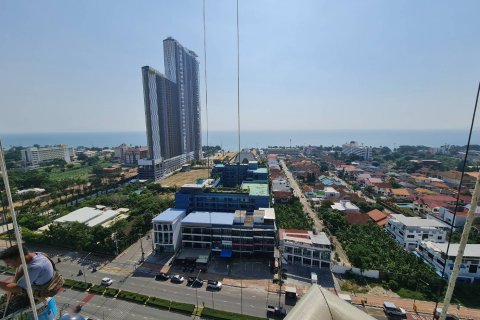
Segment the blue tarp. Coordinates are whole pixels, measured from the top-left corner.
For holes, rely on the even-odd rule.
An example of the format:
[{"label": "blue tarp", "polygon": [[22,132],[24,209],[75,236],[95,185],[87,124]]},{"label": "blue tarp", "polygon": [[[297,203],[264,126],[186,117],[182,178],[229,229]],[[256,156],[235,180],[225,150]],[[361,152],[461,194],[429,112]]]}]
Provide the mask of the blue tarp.
[{"label": "blue tarp", "polygon": [[232,250],[230,249],[222,249],[220,256],[223,257],[228,257],[226,258],[232,257]]}]

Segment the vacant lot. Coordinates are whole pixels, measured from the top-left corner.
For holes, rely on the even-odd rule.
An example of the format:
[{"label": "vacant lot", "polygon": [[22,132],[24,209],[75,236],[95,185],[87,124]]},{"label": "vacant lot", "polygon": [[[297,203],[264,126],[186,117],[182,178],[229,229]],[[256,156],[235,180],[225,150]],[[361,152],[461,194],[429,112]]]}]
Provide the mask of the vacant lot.
[{"label": "vacant lot", "polygon": [[184,184],[190,183],[194,183],[198,179],[206,179],[208,176],[208,170],[206,169],[199,169],[197,170],[192,170],[188,172],[180,172],[160,181],[161,185],[164,186],[176,186],[180,187]]}]

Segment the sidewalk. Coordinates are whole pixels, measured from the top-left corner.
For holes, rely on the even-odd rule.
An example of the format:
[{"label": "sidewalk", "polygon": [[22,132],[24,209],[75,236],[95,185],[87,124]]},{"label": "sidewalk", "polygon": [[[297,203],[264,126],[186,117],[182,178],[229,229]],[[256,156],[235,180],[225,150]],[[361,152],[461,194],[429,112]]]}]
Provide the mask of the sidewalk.
[{"label": "sidewalk", "polygon": [[[351,297],[354,304],[361,304],[361,299],[366,297],[367,301],[366,306],[369,306],[382,308],[384,301],[390,301],[394,303],[399,307],[401,307],[410,312],[413,312],[413,305],[414,299],[409,299],[388,297],[383,297],[370,295],[366,294],[359,294]],[[456,305],[450,305],[448,314],[457,315],[461,318],[468,319],[480,320],[480,310],[463,307],[457,312]],[[415,303],[417,307],[417,312],[432,315],[435,306],[435,302],[416,300]],[[351,295],[348,291],[343,293]],[[440,308],[443,304],[439,304]]]}]

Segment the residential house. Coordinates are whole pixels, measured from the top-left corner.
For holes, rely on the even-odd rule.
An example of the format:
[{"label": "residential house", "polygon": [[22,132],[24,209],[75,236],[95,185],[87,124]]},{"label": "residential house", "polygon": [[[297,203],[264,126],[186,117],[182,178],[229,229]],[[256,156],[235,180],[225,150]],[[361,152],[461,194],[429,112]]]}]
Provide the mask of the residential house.
[{"label": "residential house", "polygon": [[337,210],[341,212],[346,214],[349,213],[360,213],[360,210],[356,205],[349,201],[343,200],[338,201],[340,202],[336,202],[332,205],[331,206],[332,209]]},{"label": "residential house", "polygon": [[448,225],[435,219],[424,219],[417,217],[409,217],[399,214],[391,214],[386,225],[386,229],[394,238],[401,245],[407,250],[410,251],[415,250],[419,242],[423,240],[429,241],[433,241],[441,243],[446,241],[447,233],[449,229]]},{"label": "residential house", "polygon": [[279,229],[279,246],[283,258],[287,263],[305,266],[312,268],[330,268],[331,260],[331,243],[324,232],[313,234],[313,231],[293,229]]},{"label": "residential house", "polygon": [[379,226],[383,228],[387,224],[388,220],[388,215],[377,209],[375,209],[367,213],[367,215],[371,221],[375,223]]},{"label": "residential house", "polygon": [[[416,250],[416,254],[429,264],[435,268],[438,275],[441,276],[444,269],[445,269],[445,278],[449,279],[452,273],[454,264],[459,248],[459,244],[452,243],[449,247],[447,242],[443,243],[437,243],[429,241],[421,241]],[[467,244],[464,253],[457,281],[462,282],[472,282],[480,279],[480,244]],[[444,267],[446,263],[446,269]]]}]

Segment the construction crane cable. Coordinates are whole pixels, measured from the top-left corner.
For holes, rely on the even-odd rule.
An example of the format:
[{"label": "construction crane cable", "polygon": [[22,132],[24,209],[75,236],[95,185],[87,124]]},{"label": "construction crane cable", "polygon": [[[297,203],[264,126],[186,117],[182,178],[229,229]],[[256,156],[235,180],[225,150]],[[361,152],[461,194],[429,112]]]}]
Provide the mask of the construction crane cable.
[{"label": "construction crane cable", "polygon": [[[471,205],[463,231],[453,269],[449,281],[446,293],[444,298],[444,302],[441,315],[439,320],[445,320],[453,293],[461,264],[473,221],[474,220],[480,191],[480,174],[477,178],[473,195],[472,194]],[[463,163],[461,178],[457,193],[457,198],[452,220],[446,252],[445,264],[444,264],[442,272],[442,279],[444,278],[453,231],[458,206],[459,206],[460,195],[464,177],[471,140],[478,102],[480,91],[480,83],[479,81],[477,92],[471,123],[468,140],[466,151]],[[443,290],[444,286],[442,285],[439,289],[439,297]],[[438,305],[438,297],[435,307],[435,313]]]},{"label": "construction crane cable", "polygon": [[27,294],[29,298],[32,311],[35,320],[38,320],[38,316],[35,301],[33,296],[33,292],[26,261],[24,252],[22,244],[22,239],[20,229],[18,225],[10,188],[3,150],[3,147],[0,140],[0,171],[3,179],[5,190],[9,205],[10,213],[12,217],[12,221],[15,233],[16,240],[18,245],[24,275],[26,282],[27,288]]}]

